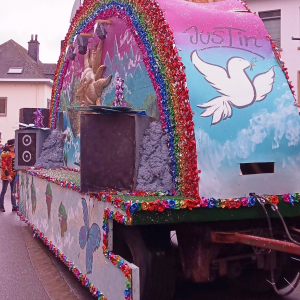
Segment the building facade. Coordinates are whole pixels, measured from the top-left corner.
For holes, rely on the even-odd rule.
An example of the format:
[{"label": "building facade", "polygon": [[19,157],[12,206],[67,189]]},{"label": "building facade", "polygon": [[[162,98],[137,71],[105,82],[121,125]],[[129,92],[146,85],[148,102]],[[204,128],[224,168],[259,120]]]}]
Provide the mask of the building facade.
[{"label": "building facade", "polygon": [[262,19],[266,27],[277,47],[278,47],[283,61],[288,70],[289,75],[289,79],[294,87],[297,102],[300,106],[300,40],[296,40],[300,37],[300,0],[245,0],[252,12],[256,12]]},{"label": "building facade", "polygon": [[0,128],[2,143],[4,143],[9,139],[14,138],[14,132],[19,126],[19,108],[45,108],[49,107],[51,96],[52,86],[56,64],[43,64],[39,59],[39,43],[36,36],[31,35],[31,39],[28,43],[28,49],[24,48],[14,41],[10,40],[0,45]]}]

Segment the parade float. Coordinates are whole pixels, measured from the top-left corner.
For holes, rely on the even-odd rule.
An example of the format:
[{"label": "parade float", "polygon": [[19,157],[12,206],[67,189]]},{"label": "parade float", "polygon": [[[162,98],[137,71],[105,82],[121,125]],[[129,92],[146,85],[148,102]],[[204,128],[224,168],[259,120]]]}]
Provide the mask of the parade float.
[{"label": "parade float", "polygon": [[[273,42],[259,17],[251,13],[244,1],[129,0],[109,1],[86,0],[77,11],[66,36],[58,62],[53,85],[48,131],[37,126],[17,131],[16,158],[19,164],[19,216],[50,249],[98,299],[171,300],[177,275],[192,282],[210,282],[225,275],[237,284],[255,290],[262,291],[274,288],[278,293],[294,280],[299,281],[297,260],[292,260],[300,253],[299,238],[300,194],[300,119],[287,71]],[[42,151],[32,165],[29,146],[43,141]],[[34,133],[43,129],[47,134]]]}]

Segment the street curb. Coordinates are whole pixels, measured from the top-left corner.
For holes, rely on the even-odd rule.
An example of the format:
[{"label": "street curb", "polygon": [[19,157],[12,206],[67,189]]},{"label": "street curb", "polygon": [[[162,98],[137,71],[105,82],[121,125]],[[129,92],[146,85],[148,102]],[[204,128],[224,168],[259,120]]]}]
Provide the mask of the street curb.
[{"label": "street curb", "polygon": [[22,227],[22,230],[27,250],[32,264],[40,281],[46,292],[51,300],[78,300],[78,298],[63,277],[54,264],[48,252],[49,250],[38,240],[33,238],[32,234],[32,230],[26,226],[27,227]]}]

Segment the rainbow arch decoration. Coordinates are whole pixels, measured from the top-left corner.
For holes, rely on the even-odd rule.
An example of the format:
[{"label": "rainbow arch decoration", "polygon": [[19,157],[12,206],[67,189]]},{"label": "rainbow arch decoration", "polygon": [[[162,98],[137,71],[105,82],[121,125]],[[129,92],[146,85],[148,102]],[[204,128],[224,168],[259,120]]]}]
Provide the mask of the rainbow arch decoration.
[{"label": "rainbow arch decoration", "polygon": [[96,20],[117,17],[123,19],[133,35],[142,53],[145,66],[157,96],[157,101],[162,127],[169,136],[168,144],[171,160],[172,176],[181,195],[198,198],[198,184],[199,180],[197,162],[196,145],[194,131],[193,113],[188,100],[189,95],[186,80],[185,68],[176,48],[172,30],[166,20],[164,14],[157,1],[151,0],[129,0],[109,1],[86,0],[83,6],[78,9],[65,38],[64,44],[58,62],[55,74],[51,100],[49,127],[54,129],[56,125],[56,118],[60,103],[60,94],[64,76],[66,72],[69,60],[66,56],[68,45],[73,43],[77,34],[89,32],[94,27]]}]

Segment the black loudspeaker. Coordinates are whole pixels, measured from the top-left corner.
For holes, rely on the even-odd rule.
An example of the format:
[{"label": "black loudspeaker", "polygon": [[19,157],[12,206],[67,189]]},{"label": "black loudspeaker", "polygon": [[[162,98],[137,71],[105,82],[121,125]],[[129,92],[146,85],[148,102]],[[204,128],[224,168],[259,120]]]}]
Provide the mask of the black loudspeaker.
[{"label": "black loudspeaker", "polygon": [[[34,124],[34,112],[38,109],[36,108],[23,108],[19,110],[19,121],[20,123],[29,124]],[[48,127],[49,117],[49,109],[43,108],[41,108],[43,117],[43,123],[45,127]]]},{"label": "black loudspeaker", "polygon": [[120,114],[82,114],[80,122],[81,142],[81,192],[95,192],[111,190],[122,191],[133,191],[136,184],[136,179],[139,162],[139,154],[140,142],[152,118],[146,116],[118,113]]},{"label": "black loudspeaker", "polygon": [[39,129],[25,129],[23,130],[16,130],[15,135],[15,169],[21,169],[34,166],[42,151],[42,146],[45,140],[50,133],[49,129],[45,130]]}]

